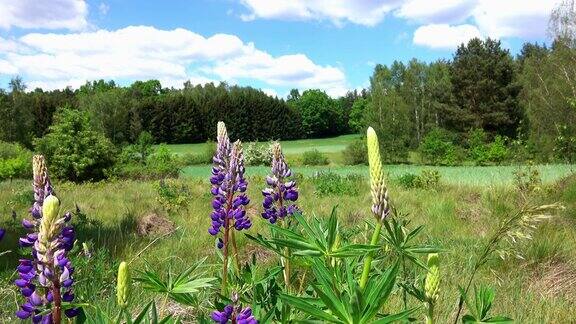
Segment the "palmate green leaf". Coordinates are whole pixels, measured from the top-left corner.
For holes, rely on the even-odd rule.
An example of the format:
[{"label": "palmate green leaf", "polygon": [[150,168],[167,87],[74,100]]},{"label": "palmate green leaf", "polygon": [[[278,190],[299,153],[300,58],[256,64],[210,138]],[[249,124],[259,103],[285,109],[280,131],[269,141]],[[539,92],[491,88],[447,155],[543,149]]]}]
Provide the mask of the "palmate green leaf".
[{"label": "palmate green leaf", "polygon": [[367,323],[374,318],[378,311],[386,301],[395,285],[395,282],[399,267],[399,263],[397,260],[392,266],[379,276],[370,278],[369,281],[380,280],[374,283],[370,282],[365,288],[365,300],[366,304],[361,321]]},{"label": "palmate green leaf", "polygon": [[373,251],[379,250],[381,247],[376,245],[358,244],[351,244],[342,247],[328,254],[328,256],[338,258],[343,258],[361,256]]},{"label": "palmate green leaf", "polygon": [[213,286],[209,283],[216,280],[216,278],[199,278],[197,279],[191,280],[187,282],[182,282],[178,285],[173,287],[171,293],[177,294],[181,294],[194,293],[203,288],[207,288]]},{"label": "palmate green leaf", "polygon": [[168,292],[169,288],[162,280],[157,273],[151,271],[145,270],[147,271],[137,271],[141,275],[138,277],[134,277],[134,281],[140,282],[143,284],[143,288],[149,290],[156,292]]},{"label": "palmate green leaf", "polygon": [[271,251],[275,252],[280,255],[285,256],[284,253],[283,249],[279,248],[272,244],[260,234],[256,235],[258,236],[253,236],[247,233],[243,234],[249,239],[267,249]]},{"label": "palmate green leaf", "polygon": [[305,241],[295,239],[287,238],[288,239],[280,238],[275,238],[270,240],[275,244],[280,246],[298,250],[316,250],[322,252],[322,250],[317,246],[309,243]]},{"label": "palmate green leaf", "polygon": [[328,249],[330,250],[335,247],[334,246],[335,240],[336,240],[338,224],[338,220],[336,210],[337,206],[334,206],[331,213],[328,223],[327,244]]},{"label": "palmate green leaf", "polygon": [[317,250],[299,250],[291,253],[293,254],[291,255],[299,256],[303,256],[318,257],[324,255],[323,253]]},{"label": "palmate green leaf", "polygon": [[410,309],[409,309],[397,314],[389,315],[372,322],[370,323],[375,324],[386,324],[395,322],[401,320],[405,319],[410,315],[422,307],[415,307]]},{"label": "palmate green leaf", "polygon": [[346,308],[338,296],[332,291],[330,287],[321,287],[316,285],[312,285],[313,288],[318,296],[323,302],[325,306],[331,310],[333,314],[334,314],[340,319],[344,322],[351,322],[351,315],[347,312]]},{"label": "palmate green leaf", "polygon": [[340,320],[331,314],[321,310],[319,307],[304,300],[300,298],[281,293],[279,296],[284,302],[317,319],[318,319],[332,323],[343,323]]}]

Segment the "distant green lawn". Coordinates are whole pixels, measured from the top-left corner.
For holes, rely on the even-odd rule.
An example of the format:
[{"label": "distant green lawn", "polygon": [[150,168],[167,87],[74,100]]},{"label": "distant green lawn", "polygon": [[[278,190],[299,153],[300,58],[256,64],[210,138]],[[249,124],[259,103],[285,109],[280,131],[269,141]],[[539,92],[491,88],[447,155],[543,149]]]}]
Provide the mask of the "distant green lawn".
[{"label": "distant green lawn", "polygon": [[[297,155],[309,150],[316,149],[324,153],[340,153],[345,147],[356,139],[360,138],[360,135],[356,134],[350,134],[331,138],[311,139],[306,139],[290,141],[281,141],[283,151],[285,155]],[[176,154],[200,154],[206,151],[206,143],[198,143],[194,144],[171,144],[167,145],[170,150]]]},{"label": "distant green lawn", "polygon": [[[423,169],[428,168],[438,170],[442,177],[442,181],[451,184],[473,185],[482,186],[511,184],[514,180],[514,173],[520,166],[469,166],[439,167],[415,165],[387,165],[383,168],[390,178],[395,178],[406,173],[418,173]],[[295,173],[310,176],[321,171],[331,171],[342,175],[353,174],[368,175],[368,166],[358,165],[360,166],[296,166],[292,168]],[[576,165],[556,164],[551,164],[547,165],[540,165],[534,166],[539,170],[543,182],[548,183],[555,181],[576,171]],[[197,166],[188,166],[182,171],[182,175],[187,178],[208,179],[211,167],[207,165],[201,165]],[[246,173],[248,176],[257,175],[265,175],[270,172],[269,167],[257,166],[253,167],[247,167]]]}]

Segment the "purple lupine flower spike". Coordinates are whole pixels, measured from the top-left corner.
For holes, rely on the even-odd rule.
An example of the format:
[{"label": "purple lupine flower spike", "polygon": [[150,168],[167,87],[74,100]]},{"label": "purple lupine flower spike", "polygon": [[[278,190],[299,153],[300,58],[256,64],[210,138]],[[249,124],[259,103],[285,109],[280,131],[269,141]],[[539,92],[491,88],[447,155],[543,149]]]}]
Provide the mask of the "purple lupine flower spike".
[{"label": "purple lupine flower spike", "polygon": [[[32,218],[23,220],[22,226],[31,232],[20,238],[19,242],[22,247],[31,247],[33,259],[21,259],[17,268],[19,278],[14,282],[26,299],[15,315],[21,319],[31,318],[33,323],[61,323],[61,302],[71,302],[73,298],[72,288],[74,268],[67,257],[67,252],[72,249],[75,235],[72,227],[68,225],[71,217],[69,213],[59,216],[59,201],[56,197],[48,176],[43,155],[36,155],[33,159],[34,182],[33,182],[35,202],[30,211]],[[76,308],[63,311],[67,317],[73,317],[79,312]],[[47,314],[44,309],[51,310]]]},{"label": "purple lupine flower spike", "polygon": [[267,187],[262,192],[264,197],[263,204],[264,211],[261,216],[274,224],[279,219],[284,219],[285,217],[293,214],[299,210],[295,203],[298,198],[298,191],[295,180],[290,180],[292,173],[286,162],[279,143],[275,142],[272,148],[272,162],[271,175],[267,176],[266,181]]},{"label": "purple lupine flower spike", "polygon": [[[249,203],[249,199],[245,193],[247,188],[247,182],[244,177],[245,169],[241,142],[237,141],[231,146],[224,123],[218,122],[217,149],[213,159],[213,166],[210,181],[212,185],[211,192],[214,197],[212,204],[213,210],[211,214],[211,225],[208,231],[211,235],[215,236],[233,226],[237,230],[247,229],[251,227],[251,222],[246,213],[245,206]],[[217,245],[219,248],[223,248],[227,241],[219,238]]]},{"label": "purple lupine flower spike", "polygon": [[238,302],[238,296],[235,292],[232,297],[232,304],[226,305],[222,311],[215,310],[211,315],[212,320],[217,323],[222,324],[232,323],[243,324],[258,324],[258,322],[253,315],[250,307],[241,308]]}]

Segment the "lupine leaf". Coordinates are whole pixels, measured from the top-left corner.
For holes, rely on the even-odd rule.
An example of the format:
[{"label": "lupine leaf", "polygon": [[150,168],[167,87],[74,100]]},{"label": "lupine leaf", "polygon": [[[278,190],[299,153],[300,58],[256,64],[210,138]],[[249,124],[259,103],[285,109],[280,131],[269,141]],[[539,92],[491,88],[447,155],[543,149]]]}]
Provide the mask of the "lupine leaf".
[{"label": "lupine leaf", "polygon": [[216,280],[216,278],[197,278],[199,279],[192,280],[174,287],[171,292],[176,294],[189,293],[194,293],[198,291],[198,290],[202,288],[206,288],[211,286],[213,285],[209,284],[211,282]]},{"label": "lupine leaf", "polygon": [[400,313],[386,316],[370,323],[374,324],[386,324],[401,320],[406,318],[417,310],[421,308],[419,307],[415,307],[410,309],[409,309]]},{"label": "lupine leaf", "polygon": [[307,314],[312,316],[318,319],[334,323],[342,323],[339,319],[328,313],[323,311],[316,306],[307,302],[300,298],[288,295],[282,293],[279,295],[282,300],[294,307],[302,311]]}]

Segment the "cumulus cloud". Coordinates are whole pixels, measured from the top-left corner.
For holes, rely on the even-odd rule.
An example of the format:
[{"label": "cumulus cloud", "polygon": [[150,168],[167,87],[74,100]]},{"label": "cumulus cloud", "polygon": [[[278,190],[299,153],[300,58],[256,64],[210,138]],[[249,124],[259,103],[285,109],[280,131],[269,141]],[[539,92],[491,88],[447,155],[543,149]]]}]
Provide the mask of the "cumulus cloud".
[{"label": "cumulus cloud", "polygon": [[373,26],[381,22],[387,13],[395,9],[403,1],[397,0],[277,0],[273,1],[265,0],[241,0],[241,2],[250,12],[241,16],[243,20],[247,21],[259,18],[268,19],[293,20],[327,20],[332,22],[337,25],[341,25],[346,22],[368,26]]},{"label": "cumulus cloud", "polygon": [[338,68],[316,64],[305,55],[301,54],[274,56],[255,47],[254,43],[246,43],[236,36],[228,34],[215,34],[209,38],[185,29],[163,30],[147,26],[130,26],[125,28],[111,31],[107,30],[61,34],[49,33],[30,33],[10,42],[0,38],[0,46],[11,47],[4,55],[0,54],[0,74],[9,74],[20,73],[28,80],[31,88],[38,86],[49,89],[60,88],[67,86],[77,87],[87,80],[100,79],[130,80],[145,79],[158,79],[166,86],[180,87],[187,79],[194,84],[211,82],[222,80],[234,84],[244,79],[261,81],[271,86],[282,86],[300,88],[318,87],[332,93],[340,92],[347,87],[344,73]]},{"label": "cumulus cloud", "polygon": [[87,3],[83,0],[52,0],[48,1],[28,0],[0,0],[0,11],[1,15],[0,24],[0,29],[9,29],[13,27],[26,28],[63,29],[77,30],[82,29],[88,26],[87,18],[88,12]]},{"label": "cumulus cloud", "polygon": [[[404,1],[394,0],[280,0],[273,1],[263,0],[239,0],[242,5],[248,9],[248,13],[241,16],[243,20],[265,19],[288,20],[307,20],[330,21],[339,26],[347,22],[367,26],[374,26],[381,22],[387,14],[391,12],[397,17],[418,25],[413,38],[416,44],[436,48],[450,48],[469,35],[497,38],[520,37],[530,41],[545,38],[547,20],[552,9],[560,0],[408,0]],[[430,40],[421,39],[426,32],[439,30],[447,32],[443,40],[437,35],[429,35],[434,38]]]},{"label": "cumulus cloud", "polygon": [[466,43],[470,39],[476,37],[481,37],[481,33],[475,26],[466,24],[462,25],[453,26],[446,24],[432,24],[428,25],[422,26],[415,31],[413,39],[414,44],[425,46],[436,49],[451,49],[455,48],[462,43]]},{"label": "cumulus cloud", "polygon": [[461,22],[467,18],[478,4],[478,0],[436,0],[432,1],[426,0],[407,0],[396,12],[396,16],[428,24],[434,23],[443,24],[457,23]]}]

